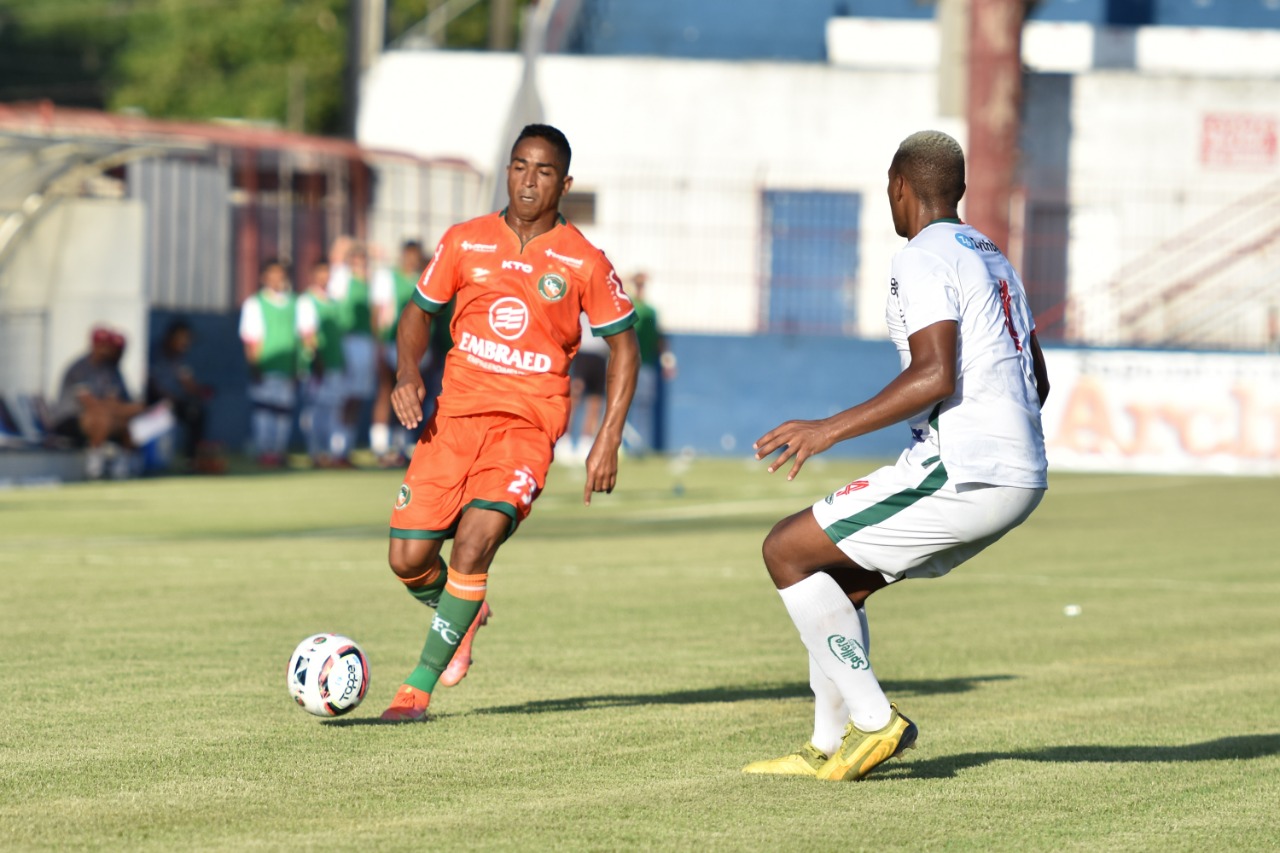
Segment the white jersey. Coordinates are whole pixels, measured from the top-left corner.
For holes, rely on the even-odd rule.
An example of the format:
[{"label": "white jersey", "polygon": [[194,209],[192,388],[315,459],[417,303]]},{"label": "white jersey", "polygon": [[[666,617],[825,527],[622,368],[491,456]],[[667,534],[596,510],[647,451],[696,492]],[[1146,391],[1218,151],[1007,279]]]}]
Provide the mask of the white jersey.
[{"label": "white jersey", "polygon": [[904,370],[910,364],[909,336],[934,323],[950,320],[958,323],[956,386],[954,393],[932,409],[909,420],[915,444],[908,452],[913,457],[940,456],[948,477],[954,484],[979,483],[1030,488],[1047,488],[1047,465],[1030,341],[1034,325],[1020,278],[998,248],[980,232],[956,220],[942,220],[928,225],[893,257],[886,320]]}]

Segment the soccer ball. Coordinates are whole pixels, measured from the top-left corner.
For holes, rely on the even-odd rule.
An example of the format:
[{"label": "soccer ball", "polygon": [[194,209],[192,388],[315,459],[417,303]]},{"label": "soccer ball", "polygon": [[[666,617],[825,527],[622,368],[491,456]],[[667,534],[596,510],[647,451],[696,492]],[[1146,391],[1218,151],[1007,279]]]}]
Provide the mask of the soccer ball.
[{"label": "soccer ball", "polygon": [[294,650],[287,667],[287,685],[290,694],[303,709],[314,715],[326,717],[343,715],[357,707],[365,696],[369,682],[369,666],[365,654],[353,640],[345,636],[331,633],[319,633],[304,639]]}]

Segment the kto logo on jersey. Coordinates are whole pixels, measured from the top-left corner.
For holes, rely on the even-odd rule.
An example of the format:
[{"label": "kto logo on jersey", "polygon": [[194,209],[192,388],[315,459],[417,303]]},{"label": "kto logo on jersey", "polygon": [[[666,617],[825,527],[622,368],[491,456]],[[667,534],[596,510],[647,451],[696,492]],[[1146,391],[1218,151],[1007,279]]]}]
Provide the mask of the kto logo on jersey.
[{"label": "kto logo on jersey", "polygon": [[472,243],[468,241],[463,241],[459,246],[465,251],[470,251],[482,253],[492,253],[496,252],[497,248],[496,244],[484,244]]},{"label": "kto logo on jersey", "polygon": [[533,266],[524,262],[509,260],[502,261],[502,270],[514,270],[529,273],[533,273]]},{"label": "kto logo on jersey", "polygon": [[568,288],[566,280],[558,274],[550,273],[544,275],[538,280],[537,288],[539,295],[550,302],[558,302],[567,292]]},{"label": "kto logo on jersey", "polygon": [[979,250],[993,252],[999,252],[998,248],[994,243],[989,240],[984,238],[976,241],[965,233],[956,233],[955,238],[961,245],[971,250]]},{"label": "kto logo on jersey", "polygon": [[514,340],[522,336],[528,326],[529,314],[527,306],[520,299],[513,297],[503,297],[494,302],[489,311],[489,323],[494,333],[506,340]]}]

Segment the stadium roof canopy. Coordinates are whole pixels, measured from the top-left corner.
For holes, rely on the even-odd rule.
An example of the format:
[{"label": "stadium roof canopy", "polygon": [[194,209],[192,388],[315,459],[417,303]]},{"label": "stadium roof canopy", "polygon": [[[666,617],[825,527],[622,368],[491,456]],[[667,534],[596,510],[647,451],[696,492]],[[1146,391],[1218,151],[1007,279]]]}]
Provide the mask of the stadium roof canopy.
[{"label": "stadium roof canopy", "polygon": [[0,267],[17,244],[17,239],[56,199],[110,192],[102,176],[133,161],[158,156],[208,157],[221,150],[254,151],[266,162],[286,151],[295,162],[322,161],[364,161],[370,157],[417,160],[405,154],[364,150],[353,141],[312,136],[275,129],[228,123],[173,122],[80,109],[59,108],[48,102],[0,104]]}]

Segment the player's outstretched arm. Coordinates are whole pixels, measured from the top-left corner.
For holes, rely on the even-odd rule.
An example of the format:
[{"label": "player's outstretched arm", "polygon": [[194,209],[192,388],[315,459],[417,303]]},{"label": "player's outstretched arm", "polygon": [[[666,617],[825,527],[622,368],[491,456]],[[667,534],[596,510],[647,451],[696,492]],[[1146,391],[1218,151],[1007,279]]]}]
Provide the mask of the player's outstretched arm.
[{"label": "player's outstretched arm", "polygon": [[423,402],[426,396],[426,391],[419,367],[428,345],[430,333],[431,315],[411,301],[404,307],[397,326],[396,344],[397,350],[397,368],[396,383],[391,396],[392,407],[402,425],[409,429],[417,428],[423,418]]},{"label": "player's outstretched arm", "polygon": [[584,489],[584,504],[590,506],[592,492],[611,492],[616,483],[619,451],[627,415],[635,390],[639,365],[639,348],[634,330],[630,328],[605,339],[610,349],[606,378],[605,410],[602,422],[586,461],[586,483]]},{"label": "player's outstretched arm", "polygon": [[785,422],[755,441],[756,459],[762,459],[776,451],[782,451],[767,469],[772,474],[788,461],[794,460],[786,479],[794,479],[807,459],[826,450],[838,442],[894,424],[927,409],[954,392],[956,377],[956,348],[958,323],[948,320],[935,323],[916,332],[908,338],[912,362],[882,390],[865,402],[824,419],[811,421],[797,420]]}]

